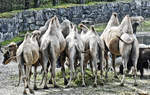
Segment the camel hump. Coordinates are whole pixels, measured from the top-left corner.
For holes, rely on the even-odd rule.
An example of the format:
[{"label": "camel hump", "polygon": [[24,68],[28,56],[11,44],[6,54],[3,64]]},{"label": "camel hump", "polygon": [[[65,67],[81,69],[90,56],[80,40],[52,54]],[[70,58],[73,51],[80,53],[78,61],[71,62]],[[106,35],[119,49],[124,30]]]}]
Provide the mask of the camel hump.
[{"label": "camel hump", "polygon": [[125,33],[121,35],[121,39],[126,43],[132,43],[134,40],[134,35],[132,34]]}]

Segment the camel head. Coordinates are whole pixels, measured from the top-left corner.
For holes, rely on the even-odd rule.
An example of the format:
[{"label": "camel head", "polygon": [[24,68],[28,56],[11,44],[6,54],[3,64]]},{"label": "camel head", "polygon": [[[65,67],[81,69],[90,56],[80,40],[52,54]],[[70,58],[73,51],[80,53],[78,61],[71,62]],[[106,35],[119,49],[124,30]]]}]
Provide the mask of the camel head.
[{"label": "camel head", "polygon": [[87,33],[89,30],[87,26],[83,24],[79,24],[80,30],[81,28],[82,33]]},{"label": "camel head", "polygon": [[72,23],[70,23],[68,27],[69,27],[69,33],[66,37],[67,40],[68,37],[72,37],[76,39],[77,37],[78,30],[77,29],[76,25],[75,25]]},{"label": "camel head", "polygon": [[139,25],[144,22],[144,18],[141,16],[134,16],[136,17],[131,17],[131,19],[132,25],[134,23],[138,23]]},{"label": "camel head", "polygon": [[59,19],[55,16],[51,18],[49,24],[48,28],[46,32],[48,33],[55,34],[58,29],[60,28],[58,20]]},{"label": "camel head", "polygon": [[39,42],[40,40],[41,35],[41,31],[37,30],[35,30],[32,32],[32,36],[30,36]]},{"label": "camel head", "polygon": [[142,32],[143,31],[142,26],[143,21],[144,23],[144,18],[141,16],[134,16],[136,17],[131,17],[131,22],[133,27],[133,31],[136,35],[136,29],[139,25]]},{"label": "camel head", "polygon": [[57,16],[55,15],[54,17],[56,26],[59,28],[60,27],[60,23]]},{"label": "camel head", "polygon": [[65,38],[66,38],[70,31],[69,28],[71,22],[67,19],[63,20],[63,22],[61,24],[61,31],[64,37]]},{"label": "camel head", "polygon": [[5,47],[5,52],[3,52],[3,56],[4,58],[2,64],[6,64],[5,65],[9,63],[10,62],[12,57],[16,56],[16,52],[18,47],[16,43],[15,42],[11,42],[8,46]]},{"label": "camel head", "polygon": [[27,40],[31,38],[31,33],[27,32],[25,35],[24,40]]}]

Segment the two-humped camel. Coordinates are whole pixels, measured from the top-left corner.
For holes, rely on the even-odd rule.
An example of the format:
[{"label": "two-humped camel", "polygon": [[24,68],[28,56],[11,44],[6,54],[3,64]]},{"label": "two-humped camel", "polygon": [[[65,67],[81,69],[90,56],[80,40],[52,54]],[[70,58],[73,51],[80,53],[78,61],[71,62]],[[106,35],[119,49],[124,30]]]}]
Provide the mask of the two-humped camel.
[{"label": "two-humped camel", "polygon": [[[38,64],[37,63],[37,62],[39,58],[39,45],[37,40],[39,37],[39,35],[35,34],[31,35],[33,34],[27,33],[25,36],[25,38],[21,45],[18,48],[16,54],[17,63],[19,64],[20,68],[20,70],[23,82],[24,82],[24,92],[22,92],[26,95],[27,94],[26,89],[27,88],[29,88],[30,93],[34,93],[30,86],[30,76],[32,65]],[[36,88],[36,74],[35,72],[34,81],[34,88]]]},{"label": "two-humped camel", "polygon": [[66,54],[69,60],[70,70],[70,79],[67,85],[68,86],[70,86],[71,81],[73,77],[73,73],[75,78],[76,73],[75,75],[75,68],[73,68],[77,65],[78,61],[79,61],[81,68],[82,82],[82,86],[85,86],[84,77],[83,65],[84,57],[84,52],[83,54],[84,49],[84,45],[81,39],[80,34],[79,34],[76,26],[72,24],[70,24],[70,32],[66,38]]},{"label": "two-humped camel", "polygon": [[[104,45],[102,41],[99,36],[95,30],[93,26],[92,25],[90,29],[86,26],[82,24],[79,25],[82,31],[81,34],[81,39],[83,42],[85,47],[84,48],[85,51],[90,51],[84,54],[84,64],[87,64],[89,62],[91,64],[91,68],[95,79],[94,82],[93,86],[96,87],[97,85],[97,72],[98,68],[97,70],[98,65],[102,65],[104,58],[103,59],[104,51]],[[100,62],[99,63],[99,64],[96,63]]]},{"label": "two-humped camel", "polygon": [[[135,81],[134,84],[137,85],[136,80],[136,68],[137,62],[139,55],[138,57],[139,52],[139,48],[137,39],[133,33],[132,25],[131,22],[131,18],[127,15],[126,15],[119,26],[107,27],[106,31],[104,31],[101,37],[103,40],[105,44],[107,50],[109,50],[112,54],[112,58],[113,62],[114,74],[116,78],[117,76],[115,68],[115,59],[116,55],[121,55],[122,57],[122,62],[125,69],[124,70],[125,73],[127,72],[127,63],[130,57],[133,62],[134,66],[134,77]],[[123,77],[121,81],[121,85],[124,85],[125,74],[124,74],[123,73]],[[116,17],[116,15],[113,16]]]},{"label": "two-humped camel", "polygon": [[44,84],[44,88],[48,88],[47,85],[47,64],[49,60],[51,64],[51,68],[54,87],[58,87],[57,86],[55,78],[55,74],[56,62],[61,53],[64,51],[66,44],[66,42],[61,32],[60,25],[58,21],[58,18],[56,16],[52,18],[51,19],[49,23],[48,29],[46,31],[42,36],[40,40],[41,44],[40,45],[40,50],[42,54],[41,57],[42,57],[42,61],[44,68],[44,75],[45,79]]}]

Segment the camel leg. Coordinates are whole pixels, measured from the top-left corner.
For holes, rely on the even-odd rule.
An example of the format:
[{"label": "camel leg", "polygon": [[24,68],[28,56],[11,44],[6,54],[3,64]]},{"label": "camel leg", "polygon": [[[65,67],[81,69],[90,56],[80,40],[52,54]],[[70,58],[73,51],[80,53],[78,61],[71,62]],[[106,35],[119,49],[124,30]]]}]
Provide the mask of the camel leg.
[{"label": "camel leg", "polygon": [[20,64],[18,64],[18,68],[19,72],[18,70],[19,74],[19,77],[18,84],[15,85],[18,86],[20,85],[21,77],[21,69]]},{"label": "camel leg", "polygon": [[56,64],[57,58],[55,54],[54,47],[51,47],[50,51],[50,55],[51,55],[49,59],[50,59],[51,63],[52,74],[53,82],[54,87],[57,88],[58,86],[56,83],[56,78],[55,80],[56,73],[55,75]]},{"label": "camel leg", "polygon": [[[49,79],[49,84],[52,84],[52,75],[51,73],[50,81]],[[52,73],[52,67],[51,69],[50,67],[50,72]]]},{"label": "camel leg", "polygon": [[29,89],[30,93],[34,93],[35,92],[31,89],[30,84],[30,79],[31,75],[30,77],[31,73],[32,65],[27,65],[26,67],[26,71],[27,81],[27,85]]},{"label": "camel leg", "polygon": [[93,77],[94,76],[93,67],[91,60],[90,62],[90,66]]},{"label": "camel leg", "polygon": [[24,64],[20,64],[20,69],[22,77],[23,83],[24,81],[24,88],[23,95],[27,95],[26,89],[27,87],[27,80],[25,72],[26,72],[25,69],[26,71]]},{"label": "camel leg", "polygon": [[122,61],[123,67],[124,68],[122,77],[121,84],[119,85],[124,86],[125,76],[127,72],[127,67],[128,57],[122,57]]},{"label": "camel leg", "polygon": [[56,58],[54,58],[52,62],[52,75],[54,87],[57,88],[58,86],[56,83],[56,78],[55,80],[56,73],[55,75],[56,71],[55,73],[56,65]]},{"label": "camel leg", "polygon": [[[43,78],[45,78],[44,85],[44,89],[48,89],[47,82],[47,72],[48,74],[47,69],[48,57],[49,55],[47,51],[45,50],[44,52],[43,50],[42,57],[43,60],[42,61],[44,70],[43,74]],[[42,83],[42,82],[41,81],[41,83]]]},{"label": "camel leg", "polygon": [[85,85],[85,81],[84,76],[85,78],[84,73],[83,63],[84,65],[83,61],[84,63],[84,54],[79,55],[81,56],[80,59],[81,72],[82,78],[82,87],[83,87],[87,86]]},{"label": "camel leg", "polygon": [[118,78],[116,71],[115,65],[115,61],[116,57],[113,53],[112,56],[112,66],[114,70],[114,77],[117,78]]},{"label": "camel leg", "polygon": [[137,86],[136,75],[137,77],[137,63],[138,59],[137,61],[138,58],[133,58],[132,60],[134,68],[133,70],[134,76],[134,86]]},{"label": "camel leg", "polygon": [[74,65],[74,55],[73,57],[71,53],[70,55],[71,55],[69,59],[70,69],[70,77],[69,81],[67,85],[69,87],[74,73],[75,72]]},{"label": "camel leg", "polygon": [[65,70],[65,66],[64,65],[66,56],[65,53],[62,53],[60,57],[61,66],[61,70],[63,75],[64,81],[64,85],[67,85],[68,84],[68,80],[66,78]]},{"label": "camel leg", "polygon": [[108,52],[106,52],[105,55],[106,65],[106,69],[105,78],[108,78],[108,69],[109,71],[108,64]]},{"label": "camel leg", "polygon": [[97,87],[97,65],[96,56],[93,55],[92,62],[93,69],[95,80],[94,81],[94,85],[92,86]]},{"label": "camel leg", "polygon": [[37,66],[34,66],[34,88],[33,86],[34,90],[37,90],[36,80],[37,74]]},{"label": "camel leg", "polygon": [[139,51],[138,42],[139,41],[135,40],[132,47],[132,56],[131,54],[133,66],[134,66],[134,71],[133,69],[134,73],[134,86],[137,86],[138,85],[136,79],[136,77],[137,73],[136,75],[137,71],[137,63],[139,56]]}]

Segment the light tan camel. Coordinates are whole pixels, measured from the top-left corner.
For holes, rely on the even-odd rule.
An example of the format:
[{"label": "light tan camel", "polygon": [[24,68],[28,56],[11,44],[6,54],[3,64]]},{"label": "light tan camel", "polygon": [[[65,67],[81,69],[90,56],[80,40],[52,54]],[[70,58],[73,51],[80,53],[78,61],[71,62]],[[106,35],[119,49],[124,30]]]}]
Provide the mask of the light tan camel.
[{"label": "light tan camel", "polygon": [[[89,63],[90,61],[92,71],[95,79],[94,82],[93,86],[96,87],[97,85],[97,75],[98,65],[101,65],[102,68],[102,64],[104,60],[104,45],[102,41],[95,30],[93,26],[92,25],[90,29],[86,26],[82,24],[81,24],[79,25],[82,31],[81,34],[81,39],[83,42],[85,46],[84,49],[85,47],[85,51],[88,51],[89,49],[89,52],[85,53],[84,58],[84,64],[87,64],[89,60]],[[99,63],[99,64],[96,63],[100,62]]]},{"label": "light tan camel", "polygon": [[51,64],[51,68],[54,87],[58,87],[57,83],[56,85],[55,74],[56,62],[58,58],[64,50],[66,45],[66,42],[63,36],[61,31],[59,22],[57,17],[55,16],[52,18],[51,19],[49,23],[48,29],[46,31],[42,36],[40,40],[41,44],[40,45],[40,50],[42,54],[42,61],[44,68],[44,74],[43,74],[45,79],[44,83],[44,87],[45,89],[48,88],[47,85],[47,64],[49,60]]},{"label": "light tan camel", "polygon": [[[35,92],[31,89],[30,84],[30,76],[32,65],[38,64],[37,63],[37,62],[39,58],[39,47],[37,39],[39,38],[39,36],[30,34],[31,33],[27,33],[25,36],[25,39],[24,40],[17,50],[16,55],[17,61],[20,67],[22,78],[22,79],[24,83],[24,90],[23,94],[27,95],[25,94],[27,94],[26,89],[28,86],[30,93],[34,93]],[[34,84],[34,88],[36,88],[36,70],[35,68]]]},{"label": "light tan camel", "polygon": [[[112,13],[112,15],[104,31],[103,32],[100,37],[103,41],[105,46],[105,52],[106,66],[106,70],[107,68],[105,76],[107,79],[108,67],[108,53],[109,49],[106,44],[107,42],[108,44],[109,36],[109,31],[108,30],[113,26],[118,26],[120,23],[119,22],[117,13]],[[113,64],[114,74],[116,78],[115,64],[114,60],[112,63],[113,63],[112,66]]]},{"label": "light tan camel", "polygon": [[66,38],[66,53],[69,61],[70,69],[70,79],[67,85],[68,86],[70,86],[71,81],[73,77],[73,73],[75,78],[76,74],[75,73],[75,66],[77,65],[78,61],[79,61],[81,68],[82,82],[82,86],[85,86],[84,77],[83,65],[84,57],[84,52],[83,54],[84,49],[84,45],[81,39],[80,34],[79,34],[76,26],[72,24],[70,24],[70,32]]},{"label": "light tan camel", "polygon": [[[128,15],[126,16],[125,16],[120,25],[116,27],[112,27],[105,32],[107,32],[107,36],[105,38],[105,43],[107,47],[112,54],[113,63],[114,67],[113,66],[114,70],[115,77],[117,77],[115,67],[115,59],[116,55],[121,55],[122,57],[123,65],[125,68],[124,72],[126,73],[127,69],[127,63],[130,57],[133,62],[135,71],[134,76],[135,74],[135,80],[134,84],[136,85],[137,84],[136,81],[136,67],[138,58],[139,48],[137,39],[133,33],[132,25],[131,23],[131,19]],[[121,85],[125,84],[124,83],[125,74],[123,74],[123,78],[121,82]]]}]

